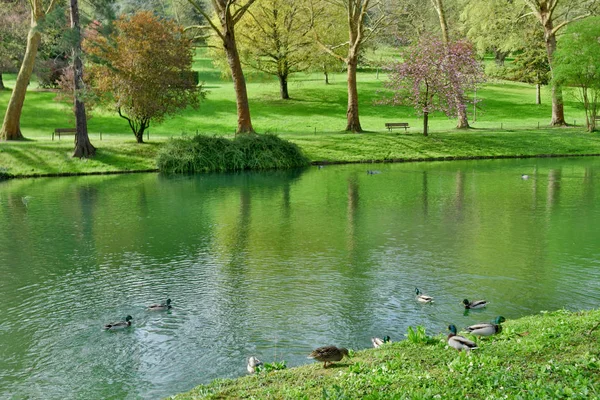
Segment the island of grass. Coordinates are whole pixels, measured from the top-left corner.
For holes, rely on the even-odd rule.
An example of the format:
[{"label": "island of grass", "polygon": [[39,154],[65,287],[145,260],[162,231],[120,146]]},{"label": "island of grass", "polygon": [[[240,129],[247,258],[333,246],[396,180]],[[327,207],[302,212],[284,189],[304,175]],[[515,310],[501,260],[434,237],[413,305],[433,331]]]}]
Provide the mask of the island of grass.
[{"label": "island of grass", "polygon": [[433,398],[448,399],[483,399],[508,398],[512,399],[595,398],[600,397],[600,310],[574,312],[559,310],[505,322],[503,331],[496,336],[477,340],[479,348],[469,353],[459,353],[446,345],[446,337],[441,334],[432,338],[413,334],[413,340],[405,340],[387,344],[377,349],[356,351],[350,359],[346,359],[327,369],[319,363],[283,370],[266,372],[231,380],[217,380],[174,397],[179,400],[204,398],[211,399],[247,398],[254,399],[425,399]]}]

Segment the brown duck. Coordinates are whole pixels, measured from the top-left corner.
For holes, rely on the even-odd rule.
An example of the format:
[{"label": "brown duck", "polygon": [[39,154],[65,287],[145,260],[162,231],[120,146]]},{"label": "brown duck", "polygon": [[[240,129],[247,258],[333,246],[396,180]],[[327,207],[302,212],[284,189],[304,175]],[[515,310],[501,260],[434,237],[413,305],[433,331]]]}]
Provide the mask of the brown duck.
[{"label": "brown duck", "polygon": [[340,361],[344,356],[348,356],[348,349],[344,348],[338,348],[334,346],[323,346],[325,347],[320,347],[312,351],[308,357],[319,361],[324,362],[324,368],[327,368],[328,364],[334,361]]}]

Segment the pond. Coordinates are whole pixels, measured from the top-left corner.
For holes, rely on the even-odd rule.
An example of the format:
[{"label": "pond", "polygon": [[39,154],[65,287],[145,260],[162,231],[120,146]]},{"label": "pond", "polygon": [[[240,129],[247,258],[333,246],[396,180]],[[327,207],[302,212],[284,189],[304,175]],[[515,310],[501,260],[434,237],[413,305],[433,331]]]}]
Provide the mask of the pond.
[{"label": "pond", "polygon": [[[0,397],[31,398],[161,398],[218,378],[243,376],[247,357],[254,355],[266,362],[285,361],[289,367],[312,362],[305,357],[315,347],[332,344],[357,349],[370,347],[370,337],[388,335],[400,341],[409,326],[424,325],[430,334],[444,333],[449,322],[461,327],[503,315],[508,319],[559,308],[574,310],[596,308],[600,302],[600,158],[559,158],[311,167],[307,170],[169,177],[145,174],[16,180],[0,183]],[[128,316],[133,315],[133,327],[119,332],[105,332],[102,325]],[[465,298],[490,300],[488,308],[465,313],[460,303]],[[174,308],[168,312],[148,312],[147,305],[172,298]],[[423,305],[415,302],[415,286],[435,298],[435,304]]]}]

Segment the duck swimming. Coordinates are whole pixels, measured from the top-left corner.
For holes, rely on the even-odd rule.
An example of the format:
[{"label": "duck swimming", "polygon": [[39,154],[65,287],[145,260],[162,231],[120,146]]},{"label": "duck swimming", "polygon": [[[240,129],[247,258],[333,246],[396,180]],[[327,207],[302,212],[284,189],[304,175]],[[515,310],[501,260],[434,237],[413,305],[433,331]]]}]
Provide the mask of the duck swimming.
[{"label": "duck swimming", "polygon": [[415,288],[416,295],[416,299],[418,302],[425,303],[429,303],[433,302],[433,297],[424,294],[417,288]]},{"label": "duck swimming", "polygon": [[257,358],[253,356],[248,359],[247,368],[248,373],[252,374],[256,372],[257,367],[264,365],[262,364],[264,363]]},{"label": "duck swimming", "polygon": [[375,349],[386,343],[391,343],[391,338],[388,336],[384,336],[383,339],[376,337],[371,338],[371,341]]},{"label": "duck swimming", "polygon": [[148,310],[151,311],[161,311],[168,310],[172,308],[171,303],[171,299],[169,298],[165,302],[158,304],[153,304],[148,307]]},{"label": "duck swimming", "polygon": [[107,330],[118,330],[130,327],[131,325],[131,321],[133,318],[132,316],[128,315],[125,319],[124,321],[120,321],[115,323],[111,323],[104,325],[104,329]]},{"label": "duck swimming", "polygon": [[462,303],[464,304],[465,309],[477,309],[486,307],[489,302],[485,300],[469,301],[468,299],[464,299]]}]

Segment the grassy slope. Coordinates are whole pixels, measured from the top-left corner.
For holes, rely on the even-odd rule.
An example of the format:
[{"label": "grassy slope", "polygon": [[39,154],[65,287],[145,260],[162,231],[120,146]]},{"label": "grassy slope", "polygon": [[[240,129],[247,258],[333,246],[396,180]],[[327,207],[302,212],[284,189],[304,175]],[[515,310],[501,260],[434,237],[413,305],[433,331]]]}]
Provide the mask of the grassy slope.
[{"label": "grassy slope", "polygon": [[216,399],[235,398],[272,399],[313,399],[317,398],[336,399],[442,398],[447,399],[482,398],[596,398],[600,395],[600,348],[598,344],[600,329],[591,330],[600,320],[600,310],[574,313],[557,311],[506,322],[502,333],[492,338],[478,341],[480,348],[468,355],[447,347],[443,336],[438,336],[433,344],[415,344],[404,341],[383,346],[382,348],[357,351],[351,359],[347,359],[328,369],[323,369],[321,362],[281,371],[265,372],[232,380],[217,380],[208,385],[202,385],[189,392],[174,397],[179,400],[202,398]]},{"label": "grassy slope", "polygon": [[[596,136],[584,133],[582,128],[554,129],[536,129],[539,123],[542,127],[548,122],[551,111],[548,92],[545,105],[534,105],[535,88],[529,85],[503,82],[489,82],[476,95],[483,100],[473,130],[459,132],[453,129],[455,122],[441,115],[434,115],[429,123],[433,134],[428,138],[421,137],[421,121],[411,108],[375,104],[381,97],[383,74],[377,79],[374,71],[359,72],[360,110],[362,127],[369,132],[361,135],[343,133],[347,100],[345,75],[340,73],[331,75],[331,85],[325,86],[321,74],[297,74],[290,82],[289,88],[292,99],[285,101],[278,98],[279,91],[276,79],[257,74],[248,77],[248,89],[254,126],[257,131],[276,133],[299,144],[313,161],[358,161],[480,156],[497,156],[555,154],[600,154],[600,144]],[[21,122],[23,134],[30,140],[23,143],[0,143],[0,169],[19,176],[67,173],[106,172],[154,169],[156,149],[164,140],[174,135],[199,133],[231,136],[236,125],[236,109],[232,84],[222,79],[209,60],[199,52],[194,64],[210,93],[199,110],[188,110],[158,126],[150,128],[150,146],[137,146],[125,120],[108,111],[96,112],[88,124],[92,143],[99,148],[97,158],[88,161],[71,160],[72,137],[63,138],[60,142],[49,140],[53,128],[71,126],[68,108],[53,101],[54,92],[37,90],[34,83],[27,96]],[[412,127],[409,134],[398,133],[388,134],[383,124],[390,121],[408,121]],[[582,123],[583,113],[574,102],[567,101],[565,107],[567,118]],[[3,115],[11,92],[3,90],[0,94],[0,115]],[[14,76],[7,75],[4,80],[9,87],[13,84]],[[98,140],[102,131],[103,141]]]}]

